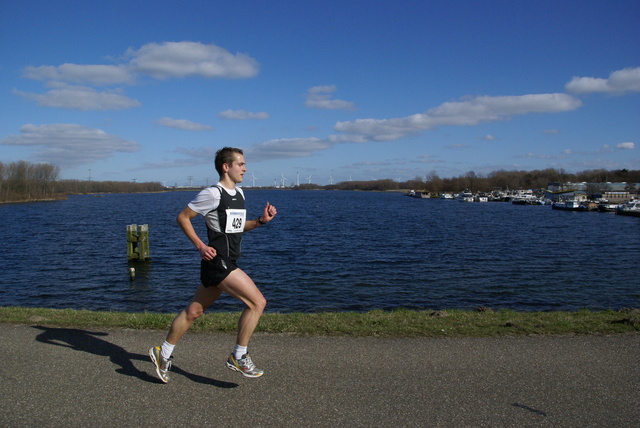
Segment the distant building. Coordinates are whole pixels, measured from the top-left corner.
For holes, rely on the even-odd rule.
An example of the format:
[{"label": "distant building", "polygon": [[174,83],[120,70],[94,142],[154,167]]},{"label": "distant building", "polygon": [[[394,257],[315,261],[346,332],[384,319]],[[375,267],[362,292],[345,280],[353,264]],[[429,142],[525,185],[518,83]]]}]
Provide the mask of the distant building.
[{"label": "distant building", "polygon": [[589,183],[585,182],[577,183],[568,182],[566,183],[549,183],[545,192],[545,197],[554,201],[574,199],[579,200],[585,200],[591,198],[596,199],[604,199],[613,203],[621,203],[637,196],[637,191],[640,187],[640,183],[625,183],[627,182],[613,183],[608,182],[600,183]]},{"label": "distant building", "polygon": [[607,192],[603,192],[601,195],[594,194],[594,196],[597,200],[599,195],[599,199],[604,199],[611,203],[622,203],[629,200],[631,197],[629,192],[625,191],[609,191]]}]

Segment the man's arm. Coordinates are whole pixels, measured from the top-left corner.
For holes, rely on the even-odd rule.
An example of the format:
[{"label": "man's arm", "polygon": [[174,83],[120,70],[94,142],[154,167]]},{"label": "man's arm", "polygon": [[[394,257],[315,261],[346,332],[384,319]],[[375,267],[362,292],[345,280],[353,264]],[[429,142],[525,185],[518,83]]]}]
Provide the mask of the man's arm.
[{"label": "man's arm", "polygon": [[245,222],[244,232],[254,229],[263,224],[265,224],[273,219],[273,217],[278,213],[275,207],[267,202],[260,217],[255,220],[249,220]]},{"label": "man's arm", "polygon": [[197,213],[187,206],[177,215],[176,221],[183,232],[196,248],[200,254],[201,258],[204,260],[212,260],[216,255],[216,250],[213,248],[205,244],[198,236],[193,227],[191,220],[199,214]]}]

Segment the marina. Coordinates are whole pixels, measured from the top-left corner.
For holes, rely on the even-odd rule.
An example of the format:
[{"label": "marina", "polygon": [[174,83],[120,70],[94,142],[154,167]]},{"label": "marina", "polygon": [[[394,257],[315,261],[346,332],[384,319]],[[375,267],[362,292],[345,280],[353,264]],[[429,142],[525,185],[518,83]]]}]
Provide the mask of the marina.
[{"label": "marina", "polygon": [[[481,192],[474,193],[466,189],[458,193],[450,193],[432,194],[428,192],[411,190],[405,195],[418,198],[438,198],[444,200],[454,200],[462,202],[509,202],[515,205],[549,205],[555,210],[587,212],[610,212],[630,216],[640,216],[640,202],[637,198],[638,195],[627,192],[606,192],[598,195],[592,199],[588,199],[584,191],[569,190],[555,191],[546,189],[535,192],[531,189],[520,189],[509,191],[495,190],[489,193]],[[612,196],[616,201],[609,200],[606,196]]]}]

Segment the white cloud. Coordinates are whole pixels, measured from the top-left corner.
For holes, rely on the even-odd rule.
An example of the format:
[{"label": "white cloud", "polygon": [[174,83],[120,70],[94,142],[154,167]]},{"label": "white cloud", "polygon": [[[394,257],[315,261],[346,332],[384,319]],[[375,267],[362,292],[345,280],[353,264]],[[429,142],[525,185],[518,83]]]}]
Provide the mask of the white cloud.
[{"label": "white cloud", "polygon": [[247,55],[238,53],[234,55],[219,46],[194,42],[185,41],[181,42],[149,43],[136,50],[131,47],[124,55],[128,62],[116,65],[89,65],[66,63],[59,66],[27,66],[22,71],[23,77],[35,80],[81,84],[87,84],[97,86],[123,84],[133,84],[138,74],[146,75],[157,79],[178,78],[193,76],[208,78],[247,78],[257,76],[259,69],[259,63]]},{"label": "white cloud", "polygon": [[559,130],[555,129],[546,129],[548,130],[544,130],[543,133],[548,134],[559,134],[560,132]]},{"label": "white cloud", "polygon": [[[326,140],[315,138],[293,138],[291,139],[278,139],[266,141],[256,144],[247,149],[244,149],[245,157],[252,162],[256,162],[275,159],[283,159],[308,157],[319,151],[327,149],[334,145]],[[175,151],[187,157],[180,159],[173,159],[165,162],[151,163],[145,163],[143,168],[167,168],[191,166],[213,162],[217,148],[209,147],[202,148],[179,148]]]},{"label": "white cloud", "polygon": [[84,111],[97,110],[122,110],[140,106],[140,102],[122,95],[120,90],[115,90],[99,92],[92,88],[81,86],[64,86],[59,88],[53,89],[43,94],[28,93],[15,90],[13,92],[18,95],[36,101],[37,104],[41,106],[72,109]]},{"label": "white cloud", "polygon": [[213,130],[212,126],[201,124],[184,119],[175,119],[167,117],[162,117],[155,122],[157,125],[167,127],[191,131],[204,131]]},{"label": "white cloud", "polygon": [[564,86],[567,92],[579,94],[580,93],[605,92],[609,92],[606,79],[589,77],[575,77]]},{"label": "white cloud", "polygon": [[188,158],[174,159],[161,162],[144,162],[141,167],[128,170],[132,172],[141,169],[167,169],[178,168],[191,167],[199,165],[208,164],[213,164],[212,158],[213,160],[215,158],[215,154],[208,158],[206,157],[195,157],[195,156]]},{"label": "white cloud", "polygon": [[197,76],[207,78],[249,78],[258,75],[259,66],[256,60],[244,54],[232,54],[217,45],[183,41],[184,42],[166,42],[161,44],[151,43],[143,46],[137,50],[129,49],[127,55],[132,58],[129,65],[134,71],[157,79],[180,78],[191,76]]},{"label": "white cloud", "polygon": [[244,54],[232,54],[221,47],[194,42],[167,42],[160,44],[152,43],[142,46],[139,50],[129,49],[125,56],[128,62],[116,65],[87,65],[66,63],[59,66],[27,66],[22,71],[22,76],[29,79],[43,81],[52,89],[43,94],[28,93],[16,90],[13,93],[35,101],[38,105],[81,110],[120,110],[139,106],[140,102],[126,97],[118,90],[99,92],[87,86],[103,86],[129,84],[134,84],[139,75],[146,75],[156,79],[179,78],[194,76],[208,78],[227,78],[231,79],[253,77],[258,74],[259,66],[256,60]]},{"label": "white cloud", "polygon": [[615,147],[619,149],[625,149],[629,150],[634,149],[635,146],[633,142],[624,142],[617,144]]},{"label": "white cloud", "polygon": [[213,161],[218,148],[212,147],[205,147],[196,149],[192,148],[179,148],[174,151],[188,157],[184,158],[175,158],[163,161],[155,162],[145,162],[142,164],[142,168],[147,169],[166,169],[187,167],[208,164],[213,168]]},{"label": "white cloud", "polygon": [[606,144],[605,143],[602,147],[596,150],[596,153],[609,153],[613,151],[613,150],[610,145]]},{"label": "white cloud", "polygon": [[484,96],[464,99],[460,101],[447,102],[425,112],[401,118],[385,119],[361,119],[345,122],[337,122],[334,127],[335,131],[359,136],[362,141],[391,141],[440,126],[471,126],[483,123],[509,119],[513,116],[534,113],[554,113],[570,111],[578,108],[582,105],[581,101],[566,94],[556,93],[549,94],[533,94],[518,96],[500,96],[496,97]]},{"label": "white cloud", "polygon": [[42,66],[36,67],[30,66],[23,68],[23,77],[34,80],[39,80],[53,82],[62,82],[78,84],[88,84],[97,86],[123,84],[131,84],[135,81],[135,76],[127,66],[121,65],[82,65],[65,63],[59,66]]},{"label": "white cloud", "polygon": [[451,149],[464,149],[469,147],[463,144],[452,144],[444,147]]},{"label": "white cloud", "polygon": [[603,146],[596,150],[596,153],[610,153],[614,151],[614,147],[615,149],[626,150],[631,150],[635,148],[635,146],[633,142],[622,142],[612,147],[612,146],[608,144],[604,144]]},{"label": "white cloud", "polygon": [[487,141],[493,141],[497,138],[496,137],[490,134],[487,134],[487,135],[480,137],[478,137],[479,139]]},{"label": "white cloud", "polygon": [[308,89],[306,97],[305,106],[309,108],[335,110],[353,110],[355,107],[355,103],[337,99],[332,99],[330,94],[331,94],[337,90],[336,85],[328,85],[324,86],[318,86]]},{"label": "white cloud", "polygon": [[245,154],[253,161],[260,161],[272,159],[297,158],[310,156],[315,152],[327,149],[333,146],[331,143],[325,140],[316,138],[295,138],[291,139],[276,139],[267,141],[254,145],[249,149],[245,150]]},{"label": "white cloud", "polygon": [[614,94],[622,94],[626,92],[640,92],[640,67],[635,68],[627,68],[612,72],[607,79],[603,78],[587,77],[574,77],[565,86],[566,91],[572,93],[580,94],[600,92]]},{"label": "white cloud", "polygon": [[242,110],[229,110],[218,112],[218,117],[222,119],[239,120],[249,120],[253,119],[258,120],[264,120],[269,118],[268,113],[264,112],[250,112]]},{"label": "white cloud", "polygon": [[116,152],[136,152],[139,148],[137,143],[123,139],[117,136],[108,134],[101,130],[74,124],[57,124],[41,125],[25,124],[20,129],[20,135],[13,135],[0,140],[0,144],[5,145],[38,147],[42,149],[35,154],[38,160],[46,162],[63,167],[69,167],[91,163],[97,160],[109,158]]}]

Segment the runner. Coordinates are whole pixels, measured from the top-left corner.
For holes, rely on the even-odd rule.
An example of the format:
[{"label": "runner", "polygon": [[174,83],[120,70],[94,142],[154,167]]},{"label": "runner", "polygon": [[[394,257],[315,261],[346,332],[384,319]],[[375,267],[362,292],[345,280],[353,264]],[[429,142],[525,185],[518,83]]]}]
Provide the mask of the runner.
[{"label": "runner", "polygon": [[[243,151],[237,148],[226,147],[216,152],[215,167],[220,176],[219,182],[214,186],[202,190],[177,216],[177,222],[184,233],[197,249],[201,257],[200,284],[196,290],[191,303],[177,315],[173,321],[163,345],[150,348],[149,355],[155,366],[158,377],[165,383],[169,381],[169,371],[171,367],[171,355],[177,342],[193,323],[224,292],[242,301],[246,305],[238,322],[238,328],[235,348],[227,359],[226,367],[252,378],[262,376],[264,371],[256,368],[247,350],[248,344],[266,305],[265,299],[250,277],[237,266],[237,261],[241,255],[241,243],[242,233],[254,229],[271,221],[277,213],[276,207],[266,202],[261,215],[256,220],[246,220],[246,211],[244,207],[244,194],[241,188],[236,185],[242,182],[246,169]],[[199,238],[192,225],[192,219],[199,215],[204,216],[208,234],[208,246]]]}]

